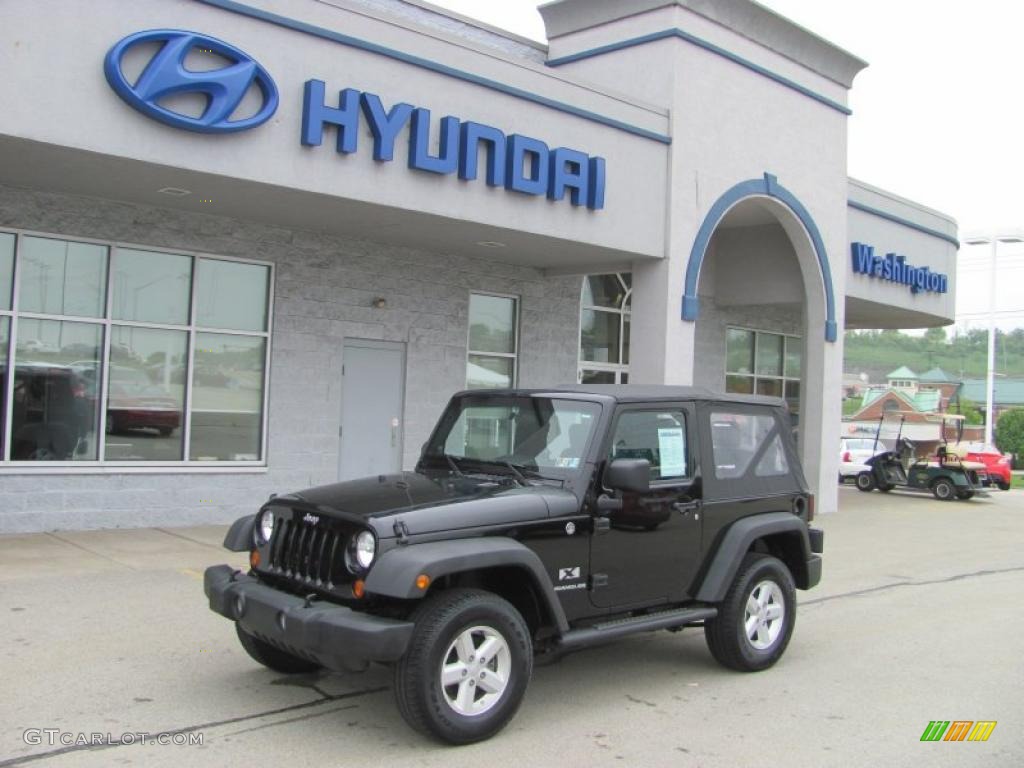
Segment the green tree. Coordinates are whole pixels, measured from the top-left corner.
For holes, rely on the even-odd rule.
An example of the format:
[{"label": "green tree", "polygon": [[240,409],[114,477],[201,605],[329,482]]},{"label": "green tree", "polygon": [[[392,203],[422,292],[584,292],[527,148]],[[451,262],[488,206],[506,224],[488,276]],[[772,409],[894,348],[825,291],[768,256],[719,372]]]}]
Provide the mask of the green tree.
[{"label": "green tree", "polygon": [[1004,413],[996,422],[995,437],[997,446],[1000,451],[1014,454],[1018,463],[1024,456],[1024,408],[1016,408]]},{"label": "green tree", "polygon": [[972,425],[979,425],[985,423],[985,417],[978,405],[969,399],[956,397],[951,405],[950,412],[965,415],[965,424]]}]

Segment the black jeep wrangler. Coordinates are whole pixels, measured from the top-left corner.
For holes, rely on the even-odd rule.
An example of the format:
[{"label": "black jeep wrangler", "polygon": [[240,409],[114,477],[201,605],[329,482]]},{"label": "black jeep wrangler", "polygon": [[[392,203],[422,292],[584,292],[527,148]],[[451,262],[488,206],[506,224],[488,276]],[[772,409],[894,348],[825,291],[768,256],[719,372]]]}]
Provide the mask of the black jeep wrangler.
[{"label": "black jeep wrangler", "polygon": [[248,574],[223,565],[208,568],[204,585],[211,609],[235,622],[240,643],[256,661],[281,673],[361,669],[371,662],[392,663],[398,709],[412,728],[456,744],[486,739],[508,723],[518,709],[537,660],[637,632],[702,625],[712,656],[729,668],[754,672],[777,662],[790,640],[796,617],[795,588],[809,589],[820,581],[823,534],[808,526],[814,507],[797,456],[783,401],[679,387],[580,386],[545,390],[472,391],[455,394],[425,446],[414,472],[370,477],[271,498],[256,515],[235,521],[224,542],[227,550],[251,552]]}]

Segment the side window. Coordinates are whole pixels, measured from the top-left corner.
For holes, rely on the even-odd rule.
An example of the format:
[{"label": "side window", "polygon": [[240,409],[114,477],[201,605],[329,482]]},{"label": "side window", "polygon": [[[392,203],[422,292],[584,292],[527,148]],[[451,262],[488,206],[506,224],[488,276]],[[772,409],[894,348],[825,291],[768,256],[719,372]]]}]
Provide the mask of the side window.
[{"label": "side window", "polygon": [[719,411],[711,413],[712,447],[716,479],[735,479],[745,476],[753,463],[753,474],[758,477],[772,477],[789,474],[788,462],[776,420],[771,413],[758,414],[747,412],[727,412]]},{"label": "side window", "polygon": [[646,459],[651,463],[651,481],[688,477],[688,456],[686,440],[685,415],[680,409],[660,411],[627,411],[621,414],[617,423],[610,451],[609,459],[624,458]]}]

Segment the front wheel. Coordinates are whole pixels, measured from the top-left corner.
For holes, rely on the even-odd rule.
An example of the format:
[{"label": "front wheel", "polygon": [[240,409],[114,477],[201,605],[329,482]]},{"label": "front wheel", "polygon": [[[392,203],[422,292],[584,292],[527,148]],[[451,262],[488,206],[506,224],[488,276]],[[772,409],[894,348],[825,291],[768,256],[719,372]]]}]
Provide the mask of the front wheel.
[{"label": "front wheel", "polygon": [[943,501],[951,501],[956,495],[956,488],[950,480],[943,478],[939,478],[932,484],[932,491],[936,499]]},{"label": "front wheel", "polygon": [[308,673],[318,671],[321,667],[314,662],[298,657],[279,649],[248,633],[236,621],[236,630],[240,643],[249,656],[259,663],[275,671],[287,674]]},{"label": "front wheel", "polygon": [[514,607],[502,598],[481,590],[455,589],[442,592],[428,599],[416,612],[413,638],[405,655],[395,666],[394,690],[399,710],[406,722],[417,731],[455,745],[485,740],[500,730],[515,716],[532,674],[533,659],[531,637],[525,621]]},{"label": "front wheel", "polygon": [[999,489],[1003,491],[1010,491],[1011,485],[1009,482],[1001,480],[996,480],[996,484]]},{"label": "front wheel", "polygon": [[796,596],[792,577],[787,567],[777,558],[765,554],[747,553],[715,619],[706,620],[704,627],[706,642],[714,658],[724,666],[740,671],[760,671],[775,664],[786,649],[795,624],[796,612]]},{"label": "front wheel", "polygon": [[858,474],[856,478],[856,485],[859,491],[868,492],[873,490],[876,486],[875,480],[873,474],[869,470]]}]

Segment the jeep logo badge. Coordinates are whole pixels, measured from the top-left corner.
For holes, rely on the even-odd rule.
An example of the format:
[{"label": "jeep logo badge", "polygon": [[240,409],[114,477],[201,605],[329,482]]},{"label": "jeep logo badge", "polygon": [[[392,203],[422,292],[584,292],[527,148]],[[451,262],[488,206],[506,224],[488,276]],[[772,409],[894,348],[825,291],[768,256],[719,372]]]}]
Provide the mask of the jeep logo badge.
[{"label": "jeep logo badge", "polygon": [[[267,121],[276,111],[279,99],[276,85],[266,70],[243,51],[216,38],[182,30],[157,29],[134,33],[122,39],[112,47],[105,57],[104,72],[109,85],[128,105],[145,115],[172,127],[203,133],[231,133],[255,127]],[[129,82],[122,69],[123,60],[131,48],[148,43],[162,44],[146,65],[134,83]],[[197,94],[207,99],[202,114],[193,116],[173,110],[160,102],[178,94]],[[227,65],[217,69],[198,71],[185,68],[186,58],[193,52],[213,54],[227,61]],[[232,116],[255,83],[261,95],[261,104],[253,115],[232,120]]]},{"label": "jeep logo badge", "polygon": [[308,512],[303,518],[303,522],[306,522],[315,525],[320,522],[320,517],[312,514]]}]

